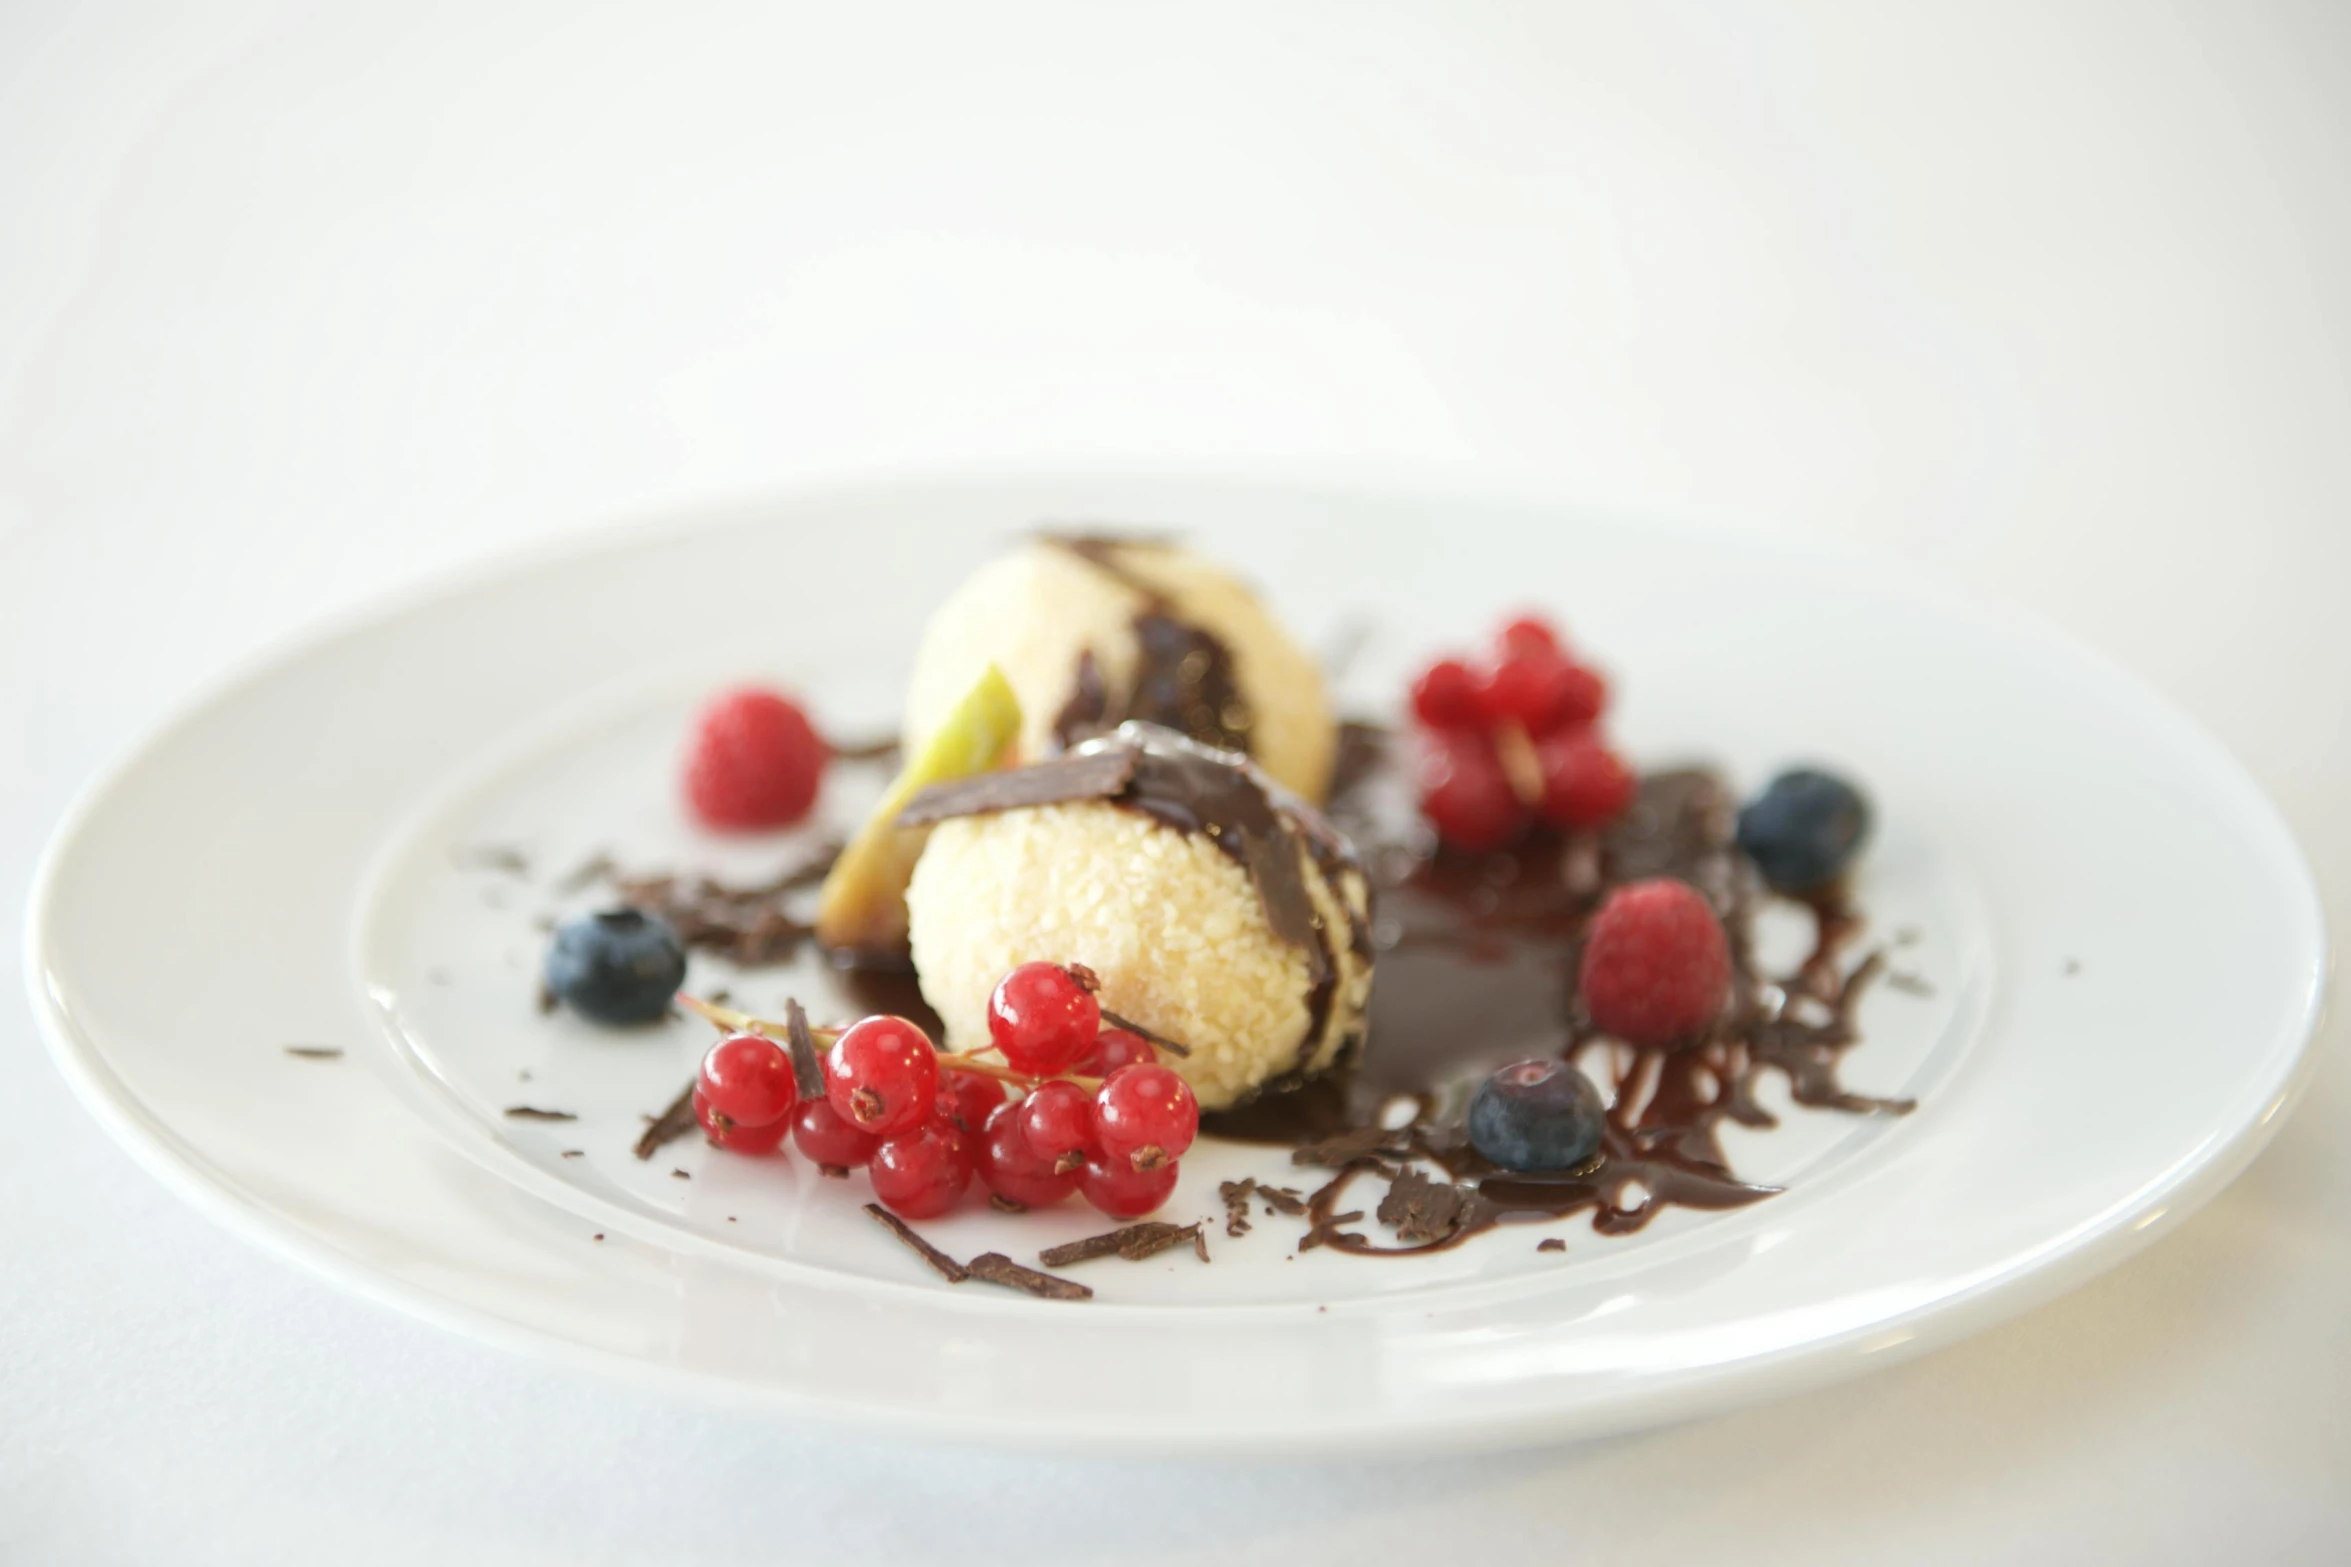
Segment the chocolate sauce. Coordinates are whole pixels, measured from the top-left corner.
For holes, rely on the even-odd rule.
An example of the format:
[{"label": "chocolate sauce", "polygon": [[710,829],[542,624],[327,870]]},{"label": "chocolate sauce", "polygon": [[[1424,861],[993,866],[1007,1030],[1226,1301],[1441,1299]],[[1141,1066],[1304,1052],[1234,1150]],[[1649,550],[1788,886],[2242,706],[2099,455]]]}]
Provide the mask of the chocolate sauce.
[{"label": "chocolate sauce", "polygon": [[1240,690],[1230,649],[1211,632],[1182,618],[1163,588],[1126,564],[1126,550],[1152,546],[1147,540],[1046,533],[1043,541],[1086,562],[1144,600],[1133,622],[1138,651],[1134,676],[1123,694],[1111,692],[1093,649],[1081,651],[1070,697],[1056,717],[1053,734],[1065,748],[1131,720],[1157,724],[1218,748],[1249,753],[1255,717]]},{"label": "chocolate sauce", "polygon": [[[1562,1217],[1589,1210],[1600,1233],[1637,1231],[1666,1206],[1723,1210],[1773,1195],[1733,1174],[1716,1135],[1723,1120],[1763,1128],[1774,1123],[1754,1093],[1764,1071],[1783,1073],[1797,1103],[1858,1113],[1906,1111],[1910,1104],[1851,1095],[1837,1081],[1840,1057],[1856,1040],[1852,1007],[1881,964],[1874,956],[1845,975],[1837,956],[1860,922],[1841,894],[1814,899],[1815,947],[1795,974],[1776,982],[1755,968],[1750,927],[1759,890],[1732,843],[1733,799],[1713,774],[1683,769],[1646,778],[1635,806],[1604,835],[1545,835],[1506,855],[1418,857],[1373,849],[1383,946],[1360,1059],[1292,1090],[1202,1118],[1206,1134],[1293,1147],[1293,1162],[1335,1172],[1308,1200],[1307,1246],[1378,1256],[1446,1250],[1517,1215]],[[1611,886],[1657,874],[1681,877],[1709,895],[1731,938],[1735,982],[1724,1018],[1703,1037],[1672,1048],[1636,1048],[1596,1035],[1576,1000],[1574,980],[1584,924]],[[1501,1172],[1470,1149],[1461,1123],[1470,1089],[1495,1065],[1539,1055],[1567,1055],[1612,1094],[1600,1152],[1588,1168],[1555,1176]],[[1382,1245],[1360,1231],[1366,1212],[1348,1201],[1366,1177],[1387,1184],[1372,1212],[1399,1240]],[[1350,791],[1333,810],[1367,845],[1381,842],[1381,824],[1360,817]],[[1377,758],[1350,771],[1359,783],[1386,765]],[[1826,1016],[1808,1021],[1806,997]]]}]

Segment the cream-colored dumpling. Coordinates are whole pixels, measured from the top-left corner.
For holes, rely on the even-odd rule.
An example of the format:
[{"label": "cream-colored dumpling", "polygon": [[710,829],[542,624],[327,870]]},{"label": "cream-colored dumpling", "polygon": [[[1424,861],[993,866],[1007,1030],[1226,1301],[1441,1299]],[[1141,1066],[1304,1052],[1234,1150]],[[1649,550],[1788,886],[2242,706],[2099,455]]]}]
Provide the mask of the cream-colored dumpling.
[{"label": "cream-colored dumpling", "polygon": [[1191,1048],[1189,1058],[1163,1058],[1189,1081],[1204,1109],[1232,1106],[1275,1078],[1327,1068],[1361,1027],[1373,970],[1346,938],[1351,924],[1367,917],[1368,886],[1352,866],[1328,878],[1299,844],[1305,887],[1323,924],[1339,938],[1328,944],[1337,970],[1326,1023],[1310,1042],[1310,955],[1275,935],[1248,874],[1212,842],[1116,804],[1086,800],[949,820],[935,827],[908,889],[913,955],[926,999],[944,1020],[954,1049],[985,1046],[987,998],[1004,972],[1034,959],[1087,965],[1101,978],[1103,1006]]},{"label": "cream-colored dumpling", "polygon": [[1321,669],[1241,582],[1207,559],[1180,547],[1142,542],[1112,545],[1116,573],[1066,547],[1034,539],[974,573],[932,616],[918,650],[908,692],[902,737],[911,756],[992,661],[1003,670],[1023,706],[1019,761],[1034,761],[1055,749],[1055,727],[1076,689],[1081,658],[1090,651],[1109,690],[1123,693],[1132,685],[1140,655],[1134,623],[1149,599],[1119,573],[1150,584],[1175,617],[1213,636],[1228,649],[1239,694],[1251,712],[1250,750],[1272,778],[1313,802],[1326,797],[1335,752],[1336,730]]}]

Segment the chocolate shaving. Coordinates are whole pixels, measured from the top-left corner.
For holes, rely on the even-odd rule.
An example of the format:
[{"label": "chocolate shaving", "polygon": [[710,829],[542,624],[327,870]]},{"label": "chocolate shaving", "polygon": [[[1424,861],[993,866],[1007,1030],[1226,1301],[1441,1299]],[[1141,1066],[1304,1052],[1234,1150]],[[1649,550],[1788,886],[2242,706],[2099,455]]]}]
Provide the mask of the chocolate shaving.
[{"label": "chocolate shaving", "polygon": [[960,1284],[973,1275],[964,1266],[920,1236],[895,1215],[876,1203],[864,1204],[864,1211],[908,1247],[951,1284]]},{"label": "chocolate shaving", "polygon": [[1241,1180],[1221,1183],[1219,1193],[1226,1207],[1226,1232],[1229,1238],[1237,1238],[1251,1229],[1248,1212],[1249,1197],[1258,1189],[1254,1177]]},{"label": "chocolate shaving", "polygon": [[1484,1205],[1472,1189],[1449,1182],[1435,1182],[1419,1169],[1405,1169],[1395,1178],[1375,1210],[1378,1220],[1396,1230],[1399,1239],[1410,1244],[1436,1244],[1450,1239],[1458,1232],[1481,1225]]},{"label": "chocolate shaving", "polygon": [[998,1193],[990,1195],[989,1206],[997,1211],[1012,1214],[1024,1213],[1028,1211],[1027,1205]]},{"label": "chocolate shaving", "polygon": [[992,1252],[973,1258],[964,1270],[969,1278],[1023,1291],[1037,1298],[1059,1300],[1084,1300],[1092,1298],[1093,1291],[1085,1285],[1025,1267],[1001,1253]]},{"label": "chocolate shaving", "polygon": [[1192,1053],[1187,1046],[1104,1007],[1100,1013],[1103,1020],[1115,1028],[1122,1028],[1135,1033],[1157,1048],[1179,1057],[1188,1058]]},{"label": "chocolate shaving", "polygon": [[617,878],[614,888],[625,904],[668,921],[686,947],[712,951],[746,967],[789,962],[815,935],[814,926],[792,915],[784,905],[791,896],[821,883],[842,851],[839,842],[826,840],[764,882],[733,887],[703,876],[689,880],[665,874]]},{"label": "chocolate shaving", "polygon": [[511,1119],[544,1122],[573,1122],[579,1118],[573,1113],[524,1105],[509,1106],[502,1112],[504,1116]]},{"label": "chocolate shaving", "polygon": [[561,1151],[560,1157],[564,1159],[572,1159],[584,1157],[586,1151],[579,1149],[567,1149]]},{"label": "chocolate shaving", "polygon": [[796,999],[787,998],[784,1006],[788,1050],[792,1061],[798,1098],[804,1103],[824,1097],[827,1090],[826,1080],[818,1057],[815,1041],[804,1009]]},{"label": "chocolate shaving", "polygon": [[543,983],[537,989],[536,1003],[538,1011],[543,1015],[551,1014],[559,1008],[559,1000],[552,988]]},{"label": "chocolate shaving", "polygon": [[670,1173],[672,1179],[685,1180],[691,1180],[692,1178],[689,1172],[681,1168],[673,1168]]},{"label": "chocolate shaving", "polygon": [[1054,758],[1028,767],[985,773],[932,785],[916,795],[895,820],[899,827],[923,826],[958,817],[1053,804],[1114,799],[1126,789],[1137,763],[1137,753],[1129,747],[1111,747],[1103,750]]},{"label": "chocolate shaving", "polygon": [[290,1045],[283,1047],[287,1055],[303,1059],[318,1060],[340,1059],[344,1053],[340,1047],[304,1045]]},{"label": "chocolate shaving", "polygon": [[1538,1242],[1537,1252],[1564,1252],[1568,1249],[1564,1239],[1557,1237],[1551,1237]]},{"label": "chocolate shaving", "polygon": [[1211,1261],[1203,1225],[1196,1222],[1191,1228],[1192,1247],[1198,1260],[1205,1265]]},{"label": "chocolate shaving", "polygon": [[1412,1149],[1410,1128],[1396,1129],[1371,1126],[1342,1132],[1293,1150],[1292,1160],[1295,1165],[1338,1169],[1362,1161],[1406,1157]]},{"label": "chocolate shaving", "polygon": [[1259,1185],[1256,1193],[1272,1209],[1289,1216],[1303,1215],[1307,1210],[1305,1196],[1294,1189]]},{"label": "chocolate shaving", "polygon": [[1200,1238],[1201,1223],[1181,1226],[1159,1221],[1147,1221],[1051,1248],[1040,1254],[1040,1261],[1049,1267],[1059,1267],[1115,1254],[1131,1261],[1140,1261]]},{"label": "chocolate shaving", "polygon": [[669,1105],[651,1120],[632,1149],[639,1160],[648,1160],[663,1146],[694,1131],[698,1124],[692,1105],[693,1083],[689,1082]]}]

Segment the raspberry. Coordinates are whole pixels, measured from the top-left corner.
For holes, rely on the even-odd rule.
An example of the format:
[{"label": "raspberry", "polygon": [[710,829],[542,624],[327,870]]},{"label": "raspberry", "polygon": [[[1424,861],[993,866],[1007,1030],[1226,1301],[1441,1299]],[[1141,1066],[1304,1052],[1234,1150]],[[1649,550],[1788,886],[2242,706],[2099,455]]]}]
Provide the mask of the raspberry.
[{"label": "raspberry", "polygon": [[1420,808],[1445,842],[1463,850],[1480,853],[1501,850],[1516,841],[1527,825],[1527,811],[1512,789],[1489,739],[1473,731],[1431,734],[1421,756]]},{"label": "raspberry", "polygon": [[1064,1071],[1095,1041],[1101,1024],[1099,1003],[1069,971],[1049,962],[1033,961],[1019,965],[1003,976],[989,998],[988,1023],[991,1039],[1013,1070],[1040,1078]]},{"label": "raspberry", "polygon": [[1439,729],[1475,727],[1481,720],[1478,680],[1466,664],[1456,659],[1443,659],[1431,665],[1415,682],[1411,690],[1412,711],[1422,724]]},{"label": "raspberry", "polygon": [[1634,1045],[1663,1046],[1696,1033],[1719,1016],[1729,991],[1730,965],[1727,939],[1716,913],[1697,889],[1674,878],[1656,878],[1623,885],[1607,897],[1591,922],[1580,961],[1579,990],[1592,1022],[1602,1031]]},{"label": "raspberry", "polygon": [[727,691],[708,703],[696,719],[686,766],[685,790],[692,813],[706,825],[723,830],[749,830],[787,826],[806,816],[814,804],[829,756],[828,748],[799,706],[774,691],[748,687]]},{"label": "raspberry", "polygon": [[1545,790],[1539,808],[1544,817],[1559,826],[1573,829],[1599,827],[1614,819],[1631,804],[1638,790],[1637,780],[1626,764],[1589,729],[1562,730],[1542,739],[1535,748]]}]

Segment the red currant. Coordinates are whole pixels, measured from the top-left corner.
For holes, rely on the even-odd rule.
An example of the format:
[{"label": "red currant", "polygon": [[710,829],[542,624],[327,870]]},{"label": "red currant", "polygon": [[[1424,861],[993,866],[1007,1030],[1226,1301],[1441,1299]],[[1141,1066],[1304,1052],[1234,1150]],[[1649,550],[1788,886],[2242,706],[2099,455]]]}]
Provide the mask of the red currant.
[{"label": "red currant", "polygon": [[843,1169],[864,1167],[871,1161],[879,1139],[847,1122],[834,1111],[828,1099],[819,1098],[802,1104],[791,1121],[794,1143],[803,1156],[820,1165]]},{"label": "red currant", "polygon": [[1410,689],[1413,713],[1426,726],[1442,729],[1473,727],[1482,721],[1478,679],[1466,664],[1456,659],[1441,659],[1427,668]]},{"label": "red currant", "polygon": [[732,1153],[755,1155],[776,1151],[792,1125],[788,1116],[762,1126],[747,1126],[736,1122],[715,1110],[709,1103],[701,1085],[697,1084],[691,1099],[697,1120],[713,1145]]},{"label": "red currant", "polygon": [[1023,1130],[1019,1105],[1003,1104],[991,1113],[978,1142],[977,1175],[991,1193],[1030,1208],[1046,1207],[1065,1199],[1077,1187],[1076,1173],[1057,1170],[1053,1162],[1036,1153]]},{"label": "red currant", "polygon": [[974,1172],[974,1139],[955,1126],[933,1121],[912,1131],[886,1138],[876,1147],[868,1170],[875,1196],[885,1206],[908,1218],[929,1218],[945,1213],[966,1192]]},{"label": "red currant", "polygon": [[1595,734],[1587,729],[1572,729],[1547,736],[1536,745],[1544,791],[1540,807],[1543,817],[1565,828],[1590,828],[1604,825],[1622,813],[1637,795],[1638,782],[1630,768]]},{"label": "red currant", "polygon": [[1179,1162],[1172,1160],[1148,1170],[1138,1170],[1129,1165],[1117,1165],[1088,1161],[1078,1173],[1078,1185],[1087,1202],[1105,1214],[1120,1219],[1137,1219],[1164,1205],[1177,1183]]},{"label": "red currant", "polygon": [[685,788],[691,810],[706,825],[721,829],[759,829],[788,825],[804,817],[813,807],[829,757],[828,747],[799,707],[777,692],[750,687],[724,692],[710,702],[697,718],[687,760]]},{"label": "red currant", "polygon": [[1104,1157],[1113,1166],[1124,1163],[1143,1171],[1174,1163],[1190,1147],[1198,1132],[1199,1108],[1193,1092],[1181,1075],[1161,1065],[1129,1065],[1106,1079],[1094,1100],[1094,1123]]},{"label": "red currant", "polygon": [[747,1033],[722,1038],[705,1056],[698,1079],[699,1090],[715,1110],[739,1126],[765,1126],[784,1120],[794,1109],[798,1099],[796,1081],[790,1055],[782,1045],[760,1035]]},{"label": "red currant", "polygon": [[1039,1084],[1019,1105],[1020,1126],[1033,1153],[1056,1169],[1070,1170],[1099,1151],[1095,1112],[1095,1097],[1073,1082],[1058,1079]]},{"label": "red currant", "polygon": [[1040,961],[1021,964],[1002,977],[989,1000],[988,1021],[992,1041],[1015,1070],[1032,1076],[1048,1076],[1067,1070],[1095,1038],[1100,1028],[1100,1008],[1094,997],[1069,972],[1054,964]]},{"label": "red currant", "polygon": [[824,1059],[828,1098],[837,1114],[860,1129],[884,1137],[915,1128],[930,1116],[940,1086],[937,1056],[927,1035],[915,1024],[894,1016],[872,1016],[855,1023],[838,1038]]},{"label": "red currant", "polygon": [[1496,637],[1496,647],[1505,656],[1515,653],[1558,652],[1563,651],[1563,642],[1557,627],[1545,617],[1531,613],[1511,619],[1501,627]]},{"label": "red currant", "polygon": [[979,1073],[951,1069],[942,1074],[936,1114],[959,1125],[966,1132],[976,1135],[994,1109],[1006,1102],[1007,1090],[1000,1080]]},{"label": "red currant", "polygon": [[1546,733],[1568,722],[1587,722],[1598,714],[1605,693],[1596,674],[1572,663],[1555,649],[1511,652],[1488,669],[1481,692],[1481,705],[1490,723],[1515,722],[1534,734]]},{"label": "red currant", "polygon": [[1489,852],[1506,848],[1520,836],[1528,824],[1527,810],[1514,792],[1490,741],[1482,734],[1464,731],[1432,735],[1421,756],[1420,807],[1445,842],[1471,852]]},{"label": "red currant", "polygon": [[1080,1075],[1104,1078],[1126,1065],[1156,1062],[1155,1048],[1140,1035],[1130,1030],[1113,1028],[1103,1031],[1071,1069]]}]

